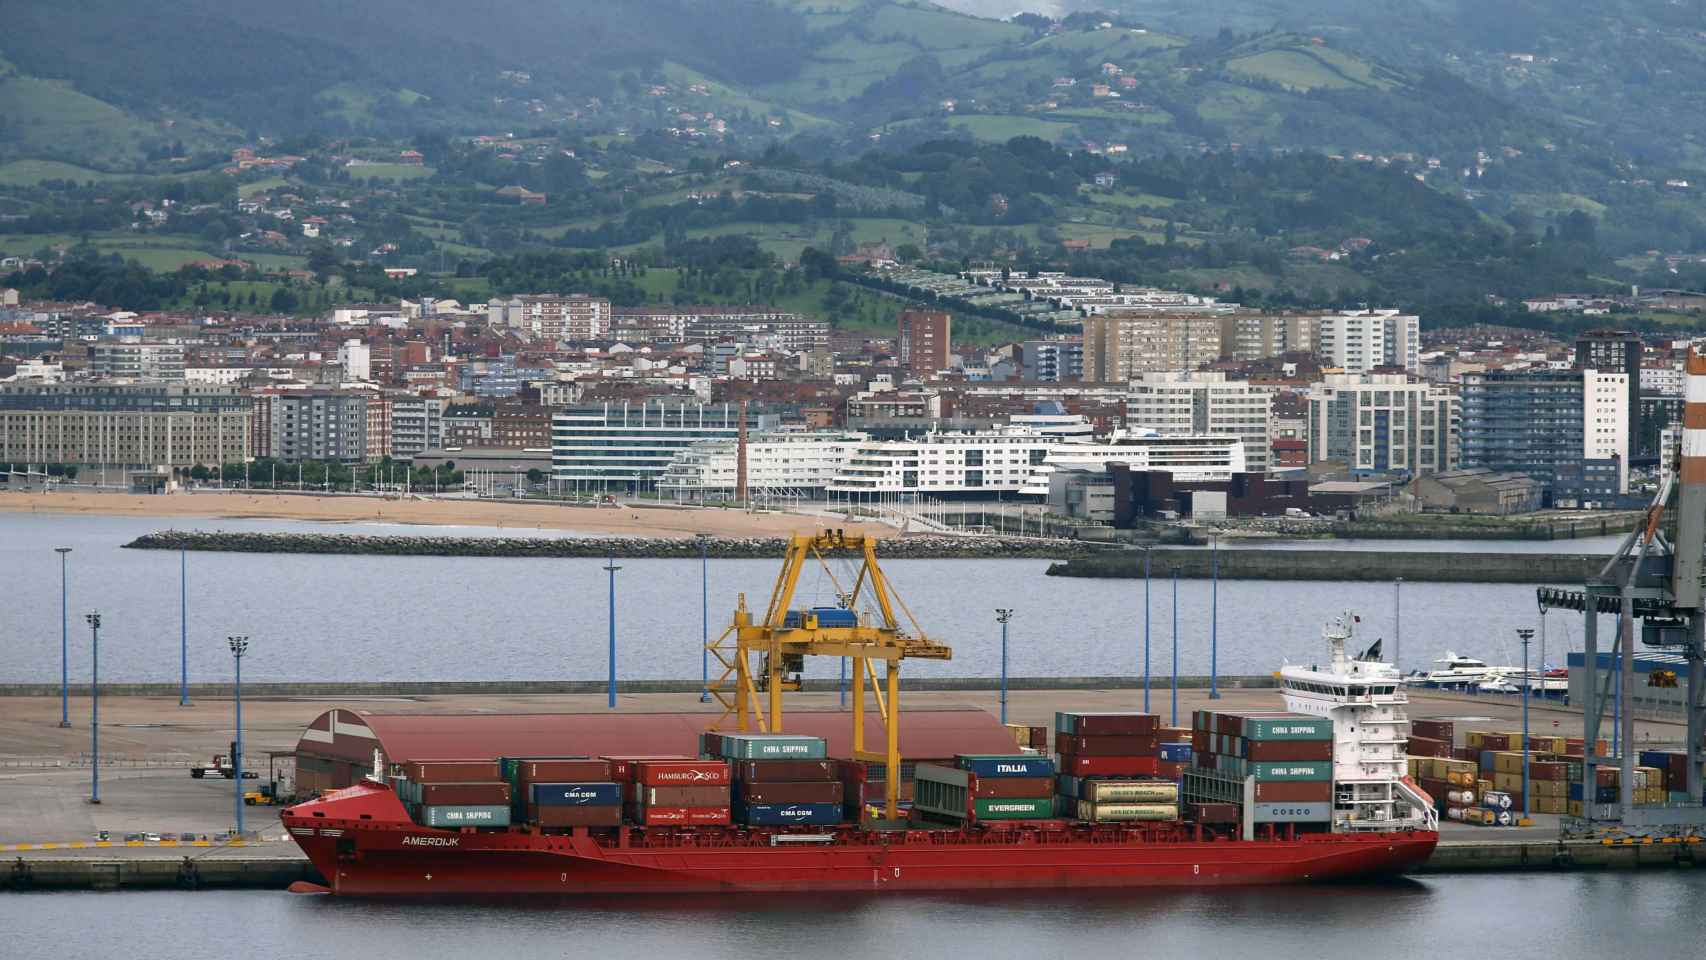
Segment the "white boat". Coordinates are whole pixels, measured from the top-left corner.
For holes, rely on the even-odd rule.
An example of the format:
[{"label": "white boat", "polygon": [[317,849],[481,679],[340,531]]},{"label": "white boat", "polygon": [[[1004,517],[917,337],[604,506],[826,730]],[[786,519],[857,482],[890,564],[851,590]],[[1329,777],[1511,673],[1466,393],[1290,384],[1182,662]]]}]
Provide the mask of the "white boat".
[{"label": "white boat", "polygon": [[1382,661],[1379,640],[1355,658],[1347,654],[1346,645],[1351,640],[1356,618],[1347,613],[1328,624],[1323,631],[1328,656],[1325,664],[1283,666],[1280,672],[1281,690],[1288,711],[1332,718],[1334,725],[1334,797],[1332,815],[1335,831],[1422,829],[1438,830],[1438,813],[1407,775],[1408,699],[1398,667]]},{"label": "white boat", "polygon": [[1432,686],[1467,686],[1476,685],[1522,671],[1513,667],[1491,667],[1483,660],[1466,656],[1447,650],[1442,658],[1432,661],[1443,666],[1424,675],[1423,682]]}]

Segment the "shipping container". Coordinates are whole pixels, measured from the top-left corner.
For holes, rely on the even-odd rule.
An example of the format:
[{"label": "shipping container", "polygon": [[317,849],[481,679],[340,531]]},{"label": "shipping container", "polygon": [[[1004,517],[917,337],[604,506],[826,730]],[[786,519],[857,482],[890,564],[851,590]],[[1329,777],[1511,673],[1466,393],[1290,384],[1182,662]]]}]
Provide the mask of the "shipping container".
[{"label": "shipping container", "polygon": [[1188,805],[1189,819],[1197,823],[1217,825],[1236,824],[1241,822],[1241,805],[1227,802],[1193,802]]},{"label": "shipping container", "polygon": [[638,764],[645,762],[662,762],[666,761],[685,762],[695,762],[700,759],[681,755],[613,756],[608,755],[600,758],[610,763],[610,774],[609,779],[618,782],[632,782],[636,779]]},{"label": "shipping container", "polygon": [[507,805],[511,803],[512,795],[509,784],[501,782],[485,783],[453,782],[412,784],[410,801],[433,806],[480,806]]},{"label": "shipping container", "polygon": [[972,800],[973,820],[1046,819],[1053,816],[1052,797],[1040,797],[1036,798],[989,798]]},{"label": "shipping container", "polygon": [[739,796],[745,804],[818,804],[825,803],[842,804],[844,797],[843,783],[836,781],[756,782],[739,780]]},{"label": "shipping container", "polygon": [[955,767],[974,774],[980,778],[1019,777],[1032,778],[1053,776],[1056,772],[1054,762],[1046,757],[1034,755],[959,755],[955,757]]},{"label": "shipping container", "polygon": [[802,735],[784,734],[764,734],[722,733],[716,755],[737,760],[821,760],[827,757],[826,743],[820,738]]},{"label": "shipping container", "polygon": [[1055,728],[1057,732],[1075,736],[1134,736],[1155,734],[1160,726],[1159,717],[1153,714],[1098,712],[1056,712],[1055,717]]},{"label": "shipping container", "polygon": [[1015,777],[979,778],[974,776],[970,780],[969,786],[975,798],[1046,797],[1054,792],[1056,777],[1024,778]]},{"label": "shipping container", "polygon": [[1251,812],[1252,823],[1322,823],[1332,821],[1332,802],[1312,803],[1268,803],[1258,802],[1253,805]]},{"label": "shipping container", "polygon": [[714,826],[731,824],[731,811],[727,805],[718,807],[685,807],[635,806],[628,809],[629,818],[636,823],[652,825]]},{"label": "shipping container", "polygon": [[738,762],[733,770],[736,779],[751,782],[835,781],[841,779],[838,761],[823,759],[819,760],[747,760]]},{"label": "shipping container", "polygon": [[740,805],[735,811],[735,819],[748,825],[763,826],[798,824],[815,825],[833,825],[843,822],[843,808],[841,802],[829,802],[749,803]]},{"label": "shipping container", "polygon": [[686,808],[728,806],[731,800],[731,787],[727,784],[715,785],[667,786],[641,786],[638,796],[639,803],[647,807],[682,807]]},{"label": "shipping container", "polygon": [[1113,736],[1091,735],[1081,736],[1063,733],[1056,736],[1056,751],[1063,755],[1096,756],[1153,756],[1157,754],[1160,740],[1154,735]]},{"label": "shipping container", "polygon": [[531,783],[529,801],[533,806],[620,806],[623,801],[622,785],[612,782],[592,782],[588,783]]},{"label": "shipping container", "polygon": [[1191,743],[1170,742],[1164,741],[1159,744],[1158,753],[1159,759],[1164,762],[1185,763],[1191,763],[1193,755],[1193,749]]},{"label": "shipping container", "polygon": [[526,808],[526,820],[542,827],[619,827],[623,820],[623,810],[620,805],[584,806],[570,806],[552,805],[548,806],[530,806]]},{"label": "shipping container", "polygon": [[731,768],[725,760],[643,760],[634,765],[635,781],[645,786],[681,786],[692,785],[705,786],[726,785],[731,782]]},{"label": "shipping container", "polygon": [[1177,803],[1179,798],[1179,785],[1172,781],[1141,781],[1087,780],[1080,782],[1077,794],[1081,799],[1095,803]]},{"label": "shipping container", "polygon": [[506,805],[464,805],[420,806],[420,823],[430,827],[453,828],[469,826],[503,827],[511,823],[511,807]]},{"label": "shipping container", "polygon": [[610,761],[603,759],[577,758],[573,759],[524,759],[519,762],[517,780],[522,783],[552,782],[557,783],[586,783],[609,782],[615,779],[612,774]]},{"label": "shipping container", "polygon": [[1411,732],[1414,736],[1443,742],[1449,746],[1455,741],[1455,730],[1454,723],[1450,721],[1426,719],[1416,719],[1411,721]]},{"label": "shipping container", "polygon": [[404,775],[414,783],[492,782],[504,780],[496,760],[445,760],[412,762],[404,765]]},{"label": "shipping container", "polygon": [[1333,764],[1329,761],[1296,761],[1272,762],[1245,760],[1241,758],[1220,756],[1213,756],[1206,758],[1198,757],[1199,766],[1205,759],[1213,762],[1213,769],[1239,777],[1253,776],[1258,782],[1292,780],[1332,780]]},{"label": "shipping container", "polygon": [[1259,802],[1282,803],[1300,803],[1331,802],[1333,793],[1333,783],[1329,780],[1321,781],[1275,781],[1259,782],[1255,784],[1255,799]]},{"label": "shipping container", "polygon": [[1175,804],[1161,803],[1096,802],[1083,800],[1078,803],[1077,818],[1087,822],[1144,822],[1173,821],[1179,819],[1179,807]]},{"label": "shipping container", "polygon": [[1131,777],[1158,776],[1160,769],[1160,760],[1154,757],[1074,757],[1068,758],[1062,757],[1059,772],[1072,776],[1081,777]]}]

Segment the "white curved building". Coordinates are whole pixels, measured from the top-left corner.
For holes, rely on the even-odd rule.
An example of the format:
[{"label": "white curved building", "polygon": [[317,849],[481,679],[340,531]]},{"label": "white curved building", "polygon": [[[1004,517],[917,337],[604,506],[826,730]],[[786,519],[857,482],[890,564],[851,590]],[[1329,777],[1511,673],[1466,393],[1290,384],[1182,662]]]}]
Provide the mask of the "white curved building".
[{"label": "white curved building", "polygon": [[1061,444],[1054,447],[1033,470],[1019,492],[1026,495],[1048,496],[1051,474],[1060,469],[1105,471],[1109,464],[1125,464],[1135,471],[1161,471],[1170,473],[1177,482],[1226,481],[1234,474],[1247,471],[1243,441],[1237,436],[1167,436],[1154,431],[1116,433],[1103,442]]},{"label": "white curved building", "polygon": [[[820,492],[828,486],[867,435],[857,431],[780,431],[751,435],[747,445],[748,491],[753,496]],[[738,466],[738,439],[722,439],[697,442],[677,452],[656,484],[660,494],[682,500],[732,497],[736,493]]]}]

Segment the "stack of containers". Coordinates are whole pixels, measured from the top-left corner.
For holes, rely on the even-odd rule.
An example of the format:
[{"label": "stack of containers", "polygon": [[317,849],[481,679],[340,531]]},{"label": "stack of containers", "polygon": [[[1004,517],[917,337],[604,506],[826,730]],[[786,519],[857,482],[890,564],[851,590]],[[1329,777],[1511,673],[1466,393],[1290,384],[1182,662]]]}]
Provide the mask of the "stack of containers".
[{"label": "stack of containers", "polygon": [[706,733],[701,748],[733,764],[735,796],[731,815],[736,822],[751,826],[834,825],[843,821],[843,792],[836,765],[827,759],[826,745],[821,738],[782,734]]},{"label": "stack of containers", "polygon": [[612,777],[610,760],[583,758],[519,759],[501,762],[508,773],[526,821],[544,827],[615,827],[621,825],[624,798],[622,785]]},{"label": "stack of containers", "polygon": [[[1317,825],[1331,822],[1333,802],[1333,722],[1327,718],[1281,712],[1193,712],[1193,769],[1214,772],[1215,778],[1241,782],[1247,777],[1254,779],[1255,798],[1251,818],[1257,824],[1269,823]],[[1201,799],[1229,801],[1232,797],[1218,793]]]},{"label": "stack of containers", "polygon": [[[843,786],[844,814],[848,820],[857,821],[867,818],[880,818],[886,814],[886,796],[887,766],[882,763],[852,760],[839,761],[839,776]],[[951,759],[903,762],[900,766],[900,781],[897,786],[897,800],[900,806],[909,807],[914,797],[916,767],[919,762],[933,762],[952,767]]]},{"label": "stack of containers", "polygon": [[1046,750],[1048,731],[1046,727],[1038,727],[1009,723],[1004,726],[1013,737],[1016,745],[1022,749]]},{"label": "stack of containers", "polygon": [[414,820],[424,826],[444,828],[508,826],[511,822],[512,791],[509,784],[501,779],[497,761],[415,761],[404,765],[403,777],[394,785]]},{"label": "stack of containers", "polygon": [[1454,724],[1449,721],[1425,720],[1418,719],[1411,722],[1411,731],[1407,744],[1407,753],[1413,757],[1425,757],[1447,759],[1453,758],[1453,747],[1455,736]]},{"label": "stack of containers", "polygon": [[1659,771],[1662,779],[1666,802],[1674,804],[1693,804],[1701,799],[1688,793],[1688,755],[1681,751],[1640,751],[1638,758],[1641,765]]},{"label": "stack of containers", "polygon": [[1141,713],[1056,712],[1055,716],[1056,748],[1061,765],[1055,788],[1057,814],[1088,822],[1177,821],[1179,797],[1177,779],[1190,759],[1189,731],[1163,730],[1156,715]]},{"label": "stack of containers", "polygon": [[625,815],[629,821],[641,825],[696,826],[725,826],[731,823],[730,792],[732,777],[729,763],[722,759],[606,757],[611,763],[612,779],[624,785]]},{"label": "stack of containers", "polygon": [[955,757],[953,766],[919,763],[915,770],[915,795],[912,809],[914,815],[970,825],[988,821],[1002,821],[1047,819],[1054,815],[1054,763],[1047,758],[1034,754],[1014,755],[960,755]]}]

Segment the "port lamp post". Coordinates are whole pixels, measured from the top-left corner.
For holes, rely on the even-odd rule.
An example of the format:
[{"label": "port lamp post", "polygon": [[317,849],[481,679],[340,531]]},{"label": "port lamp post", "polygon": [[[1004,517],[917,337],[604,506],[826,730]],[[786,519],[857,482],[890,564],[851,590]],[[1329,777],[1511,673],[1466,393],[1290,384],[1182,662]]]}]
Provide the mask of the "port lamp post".
[{"label": "port lamp post", "polygon": [[1004,725],[1007,721],[1008,651],[1008,625],[1014,611],[1010,608],[996,608],[996,621],[1001,625],[1000,688],[999,694],[1000,720]]},{"label": "port lamp post", "polygon": [[711,539],[710,534],[700,533],[695,535],[701,549],[702,571],[702,640],[701,645],[702,679],[701,703],[708,703],[712,701],[708,685],[708,644],[709,624],[708,601],[708,545]]},{"label": "port lamp post", "polygon": [[1394,579],[1394,639],[1392,663],[1399,671],[1402,678],[1401,653],[1402,625],[1401,618],[1401,594],[1403,582],[1402,576]]},{"label": "port lamp post", "polygon": [[187,549],[180,547],[180,622],[181,626],[180,649],[181,674],[180,679],[180,707],[190,706],[187,691]]},{"label": "port lamp post", "polygon": [[604,568],[609,575],[608,598],[608,648],[607,707],[613,710],[616,706],[617,695],[616,688],[616,573],[622,568],[615,563],[614,553],[612,553],[609,562]]},{"label": "port lamp post", "polygon": [[[1529,734],[1529,703],[1532,698],[1532,676],[1529,671],[1529,648],[1534,630],[1520,627],[1517,631],[1523,650],[1523,713],[1522,720],[1523,738],[1522,783],[1523,805],[1522,809],[1524,821],[1529,818],[1531,810],[1529,768],[1530,755]],[[1584,787],[1584,795],[1594,787]]]},{"label": "port lamp post", "polygon": [[70,728],[68,702],[68,597],[67,574],[67,556],[73,549],[68,547],[53,548],[61,556],[62,566],[62,677],[61,691],[62,713],[59,724],[60,728]]},{"label": "port lamp post", "polygon": [[1142,659],[1143,663],[1143,712],[1148,713],[1150,709],[1151,675],[1151,556],[1152,545],[1145,545],[1143,549],[1144,553],[1143,567],[1144,579],[1144,618]]},{"label": "port lamp post", "polygon": [[100,612],[91,612],[85,616],[86,622],[90,625],[92,633],[92,666],[90,692],[91,696],[91,794],[89,802],[96,805],[100,804],[99,788],[98,689],[98,646],[101,617]]},{"label": "port lamp post", "polygon": [[1178,615],[1178,587],[1179,577],[1177,565],[1172,570],[1173,587],[1172,598],[1172,628],[1173,638],[1171,684],[1171,715],[1170,726],[1176,727],[1178,722],[1178,684],[1179,676],[1178,658],[1179,654]]},{"label": "port lamp post", "polygon": [[1217,600],[1218,588],[1218,536],[1210,533],[1211,551],[1211,630],[1210,699],[1219,699],[1217,680],[1217,648],[1218,604]]},{"label": "port lamp post", "polygon": [[241,838],[244,832],[243,771],[243,733],[241,709],[241,663],[249,644],[249,636],[228,636],[228,644],[234,659],[235,671],[234,701],[235,705],[235,736],[231,760],[234,788],[235,836]]}]

